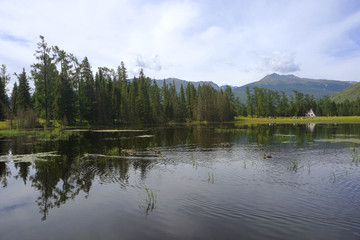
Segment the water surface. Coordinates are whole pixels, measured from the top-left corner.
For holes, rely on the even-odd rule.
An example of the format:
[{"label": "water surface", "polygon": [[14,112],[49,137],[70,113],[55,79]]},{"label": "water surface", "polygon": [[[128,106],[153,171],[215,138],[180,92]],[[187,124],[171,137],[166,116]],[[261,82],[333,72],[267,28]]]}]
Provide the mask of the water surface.
[{"label": "water surface", "polygon": [[[2,138],[0,144],[0,239],[207,239],[360,239],[360,124],[328,125],[273,125],[239,126],[233,124],[207,125],[156,127],[110,130],[76,130],[31,132],[26,136]],[[264,154],[273,156],[264,160]]]}]

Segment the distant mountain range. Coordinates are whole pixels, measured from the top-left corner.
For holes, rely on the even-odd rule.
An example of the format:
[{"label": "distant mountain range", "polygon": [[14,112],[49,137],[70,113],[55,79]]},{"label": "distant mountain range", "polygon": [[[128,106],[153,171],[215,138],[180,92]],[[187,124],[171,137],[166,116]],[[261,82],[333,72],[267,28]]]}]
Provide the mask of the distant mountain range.
[{"label": "distant mountain range", "polygon": [[[334,95],[334,94],[350,87],[357,83],[357,82],[335,80],[317,79],[301,78],[294,75],[281,75],[274,73],[264,77],[260,80],[240,87],[232,87],[234,95],[239,97],[241,102],[245,103],[246,99],[246,85],[251,89],[255,87],[264,88],[273,90],[278,91],[284,91],[288,95],[294,95],[293,90],[296,90],[305,94],[314,95],[315,99],[319,99],[327,95],[330,96]],[[172,78],[164,79],[168,85],[170,83],[175,83],[176,88],[179,92],[181,84],[185,88],[189,81]],[[196,88],[200,85],[205,84],[209,84],[215,88],[216,90],[225,89],[226,86],[219,86],[211,81],[202,81],[198,82],[191,82]],[[158,86],[162,87],[164,80],[156,80]]]},{"label": "distant mountain range", "polygon": [[327,95],[330,96],[355,84],[356,82],[334,80],[318,79],[301,78],[294,75],[281,75],[274,73],[264,77],[261,81],[254,82],[241,87],[237,87],[233,88],[234,95],[239,96],[241,101],[245,101],[246,97],[246,86],[250,88],[256,87],[265,88],[278,91],[283,91],[287,95],[294,95],[293,89],[306,94],[313,95],[315,99],[319,99]]},{"label": "distant mountain range", "polygon": [[356,83],[358,84],[353,85],[348,88],[344,89],[345,90],[340,91],[332,96],[331,99],[332,100],[336,102],[341,102],[347,99],[351,101],[356,100],[359,96],[360,98],[360,83]]}]

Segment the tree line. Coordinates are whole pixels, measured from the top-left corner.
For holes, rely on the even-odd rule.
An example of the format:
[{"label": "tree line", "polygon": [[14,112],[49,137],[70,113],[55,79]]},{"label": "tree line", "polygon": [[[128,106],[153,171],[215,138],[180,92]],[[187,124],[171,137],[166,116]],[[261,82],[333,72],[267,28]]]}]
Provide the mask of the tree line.
[{"label": "tree line", "polygon": [[[116,70],[101,66],[94,74],[87,56],[80,62],[74,55],[68,53],[56,46],[49,47],[43,36],[41,36],[34,55],[36,61],[31,66],[31,73],[29,77],[24,68],[20,74],[15,74],[18,80],[13,87],[10,100],[6,94],[6,87],[11,77],[6,71],[6,66],[2,65],[0,74],[0,119],[19,119],[23,122],[34,122],[38,118],[43,119],[45,125],[49,125],[55,120],[64,125],[82,124],[86,122],[98,125],[162,123],[172,121],[180,122],[191,121],[231,121],[235,113],[234,106],[236,102],[230,87],[219,91],[208,85],[202,85],[196,89],[193,84],[189,83],[177,92],[174,83],[167,84],[164,79],[163,85],[159,87],[155,81],[145,76],[142,69],[138,76],[129,81],[125,65],[122,61]],[[34,82],[35,89],[32,95],[29,83],[31,78]]]},{"label": "tree line", "polygon": [[[360,115],[360,98],[354,101],[345,100],[341,103],[334,103],[328,96],[316,101],[312,95],[293,90],[294,96],[288,96],[283,92],[258,87],[246,88],[246,103],[240,103],[239,98],[235,98],[229,85],[226,89],[216,90],[211,86],[205,84],[196,88],[191,82],[177,90],[174,83],[167,84],[164,79],[162,86],[158,86],[156,82],[145,75],[142,69],[138,76],[129,81],[126,67],[122,61],[116,70],[108,67],[99,67],[94,74],[87,56],[81,62],[72,54],[68,53],[56,46],[49,47],[43,36],[41,36],[35,54],[35,62],[31,66],[30,76],[23,68],[22,73],[16,74],[17,80],[14,84],[10,99],[5,90],[11,77],[8,73],[5,65],[1,65],[0,72],[0,120],[11,119],[20,127],[34,126],[38,119],[42,119],[44,125],[51,125],[54,121],[66,125],[82,124],[87,123],[97,125],[162,123],[172,121],[178,122],[193,121],[230,121],[237,115],[256,117],[283,116],[304,116],[309,109],[313,109],[318,116],[351,115]],[[33,95],[29,84],[30,78],[34,83]]]},{"label": "tree line", "polygon": [[355,101],[346,100],[338,104],[331,100],[329,96],[326,96],[319,100],[315,100],[313,95],[305,94],[293,89],[294,95],[292,96],[287,96],[283,91],[279,92],[273,90],[256,87],[252,88],[246,87],[246,103],[240,106],[238,110],[238,114],[243,116],[260,117],[278,116],[282,117],[303,116],[312,108],[317,116],[360,116],[360,100],[359,96]]}]

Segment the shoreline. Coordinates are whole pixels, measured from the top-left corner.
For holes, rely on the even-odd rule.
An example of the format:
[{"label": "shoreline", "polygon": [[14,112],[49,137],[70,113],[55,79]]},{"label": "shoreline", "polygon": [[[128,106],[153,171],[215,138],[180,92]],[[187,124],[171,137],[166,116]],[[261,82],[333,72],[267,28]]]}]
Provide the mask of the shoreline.
[{"label": "shoreline", "polygon": [[287,117],[267,118],[260,118],[242,117],[238,117],[240,116],[234,118],[234,123],[241,124],[267,124],[276,123],[283,124],[302,123],[306,124],[307,123],[360,123],[360,116],[344,116],[324,117],[313,117],[315,118],[303,117],[295,118],[291,117]]}]

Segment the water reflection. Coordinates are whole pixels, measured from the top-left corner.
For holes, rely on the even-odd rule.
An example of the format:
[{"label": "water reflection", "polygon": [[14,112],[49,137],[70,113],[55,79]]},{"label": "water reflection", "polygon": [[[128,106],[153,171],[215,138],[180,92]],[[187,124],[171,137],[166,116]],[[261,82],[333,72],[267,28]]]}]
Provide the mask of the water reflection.
[{"label": "water reflection", "polygon": [[[181,155],[177,155],[178,159],[171,158],[167,159],[159,158],[150,159],[88,158],[83,157],[85,153],[103,154],[112,149],[131,149],[137,153],[145,152],[147,148],[153,148],[170,153],[174,151],[195,152],[216,152],[225,149],[234,149],[239,146],[246,145],[259,146],[256,150],[262,152],[258,155],[263,155],[263,148],[290,147],[297,147],[316,142],[315,149],[323,150],[328,142],[321,142],[321,140],[346,139],[350,135],[355,139],[359,139],[360,131],[360,125],[295,125],[255,125],[237,126],[233,124],[215,125],[205,125],[166,127],[159,127],[145,130],[149,137],[136,137],[145,134],[136,132],[94,132],[90,131],[78,132],[65,131],[53,133],[39,132],[30,137],[26,136],[3,139],[0,144],[0,150],[4,157],[10,153],[14,155],[53,151],[57,152],[60,156],[47,158],[43,161],[13,163],[4,161],[0,163],[0,183],[3,188],[9,187],[9,179],[21,180],[25,185],[29,184],[38,194],[36,201],[42,220],[46,220],[50,210],[54,208],[58,208],[75,198],[81,193],[88,197],[94,184],[118,184],[124,191],[130,186],[129,179],[137,171],[143,183],[149,174],[160,164],[174,164],[181,159]],[[208,171],[208,180],[205,172],[204,180],[215,184],[214,173]],[[146,214],[154,210],[155,204],[149,200],[150,204],[144,207]],[[187,159],[196,171],[198,164],[196,160]],[[245,162],[241,164],[245,170],[255,163]],[[355,143],[341,142],[340,143],[350,147]],[[142,184],[136,183],[133,187],[142,188]]]}]

